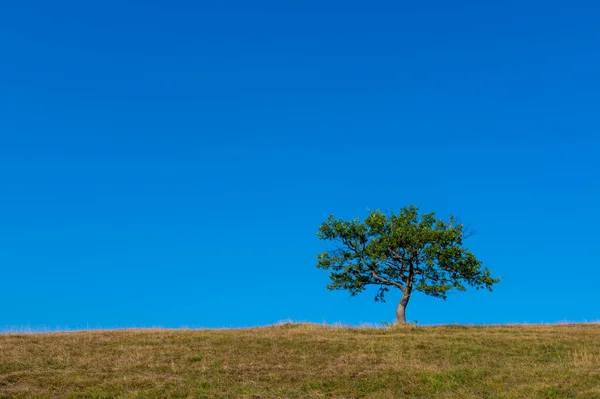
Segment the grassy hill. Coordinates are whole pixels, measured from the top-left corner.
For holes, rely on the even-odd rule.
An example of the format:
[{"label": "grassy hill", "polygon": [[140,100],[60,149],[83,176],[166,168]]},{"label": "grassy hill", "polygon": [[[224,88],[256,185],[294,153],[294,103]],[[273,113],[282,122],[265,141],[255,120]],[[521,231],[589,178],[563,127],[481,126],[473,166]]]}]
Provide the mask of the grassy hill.
[{"label": "grassy hill", "polygon": [[384,329],[331,327],[301,324],[290,324],[263,328],[222,330],[127,330],[32,334],[0,334],[0,398],[114,398],[400,398],[404,397],[475,398],[600,398],[600,324],[505,326],[484,327],[472,326],[409,327]]}]

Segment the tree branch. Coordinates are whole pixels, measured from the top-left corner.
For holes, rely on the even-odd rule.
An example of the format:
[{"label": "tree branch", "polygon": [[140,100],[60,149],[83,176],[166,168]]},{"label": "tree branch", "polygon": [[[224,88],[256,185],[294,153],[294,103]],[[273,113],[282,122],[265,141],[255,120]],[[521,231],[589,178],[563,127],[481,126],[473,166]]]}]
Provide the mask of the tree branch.
[{"label": "tree branch", "polygon": [[364,258],[362,250],[357,249],[355,245],[344,238],[340,236],[340,241],[349,249],[356,254],[362,263],[366,265],[371,271],[372,276],[375,280],[380,282],[381,284],[394,286],[398,288],[404,293],[405,288],[401,284],[384,278],[376,274],[375,270]]},{"label": "tree branch", "polygon": [[395,286],[401,290],[403,293],[405,289],[401,284],[381,277],[376,274],[373,268],[369,267],[371,269],[371,273],[374,279],[385,285],[390,285]]}]

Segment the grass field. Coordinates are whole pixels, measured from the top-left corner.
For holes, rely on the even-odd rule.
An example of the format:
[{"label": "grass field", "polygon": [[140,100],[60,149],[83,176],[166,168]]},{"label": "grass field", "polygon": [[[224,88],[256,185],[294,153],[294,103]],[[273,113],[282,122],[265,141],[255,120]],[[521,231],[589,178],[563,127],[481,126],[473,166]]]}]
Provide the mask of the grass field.
[{"label": "grass field", "polygon": [[31,334],[0,334],[0,398],[286,398],[421,398],[600,398],[600,324],[531,325],[482,327],[476,326],[403,327],[387,328],[348,328],[301,324],[287,324],[272,327],[224,330],[126,330]]}]

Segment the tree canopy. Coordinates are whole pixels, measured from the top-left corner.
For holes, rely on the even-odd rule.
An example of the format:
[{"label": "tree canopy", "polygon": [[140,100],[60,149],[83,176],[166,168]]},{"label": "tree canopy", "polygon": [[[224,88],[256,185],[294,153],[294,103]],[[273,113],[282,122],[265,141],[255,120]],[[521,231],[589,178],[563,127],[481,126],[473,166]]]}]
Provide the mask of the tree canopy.
[{"label": "tree canopy", "polygon": [[318,237],[323,240],[336,242],[338,247],[317,255],[317,267],[330,271],[331,282],[327,287],[332,290],[347,290],[353,296],[363,291],[370,285],[378,286],[375,301],[384,301],[386,292],[391,288],[399,289],[402,293],[396,313],[398,323],[406,323],[405,310],[412,292],[416,290],[431,296],[446,299],[449,291],[453,289],[465,291],[467,285],[479,289],[484,288],[491,291],[494,284],[498,283],[501,279],[492,277],[490,270],[467,249],[463,245],[463,241],[470,235],[463,224],[459,223],[451,214],[447,220],[436,217],[435,212],[419,215],[419,209],[412,205],[403,208],[397,213],[393,212],[385,214],[378,210],[372,211],[364,220],[356,219],[346,221],[331,215],[319,228]]}]

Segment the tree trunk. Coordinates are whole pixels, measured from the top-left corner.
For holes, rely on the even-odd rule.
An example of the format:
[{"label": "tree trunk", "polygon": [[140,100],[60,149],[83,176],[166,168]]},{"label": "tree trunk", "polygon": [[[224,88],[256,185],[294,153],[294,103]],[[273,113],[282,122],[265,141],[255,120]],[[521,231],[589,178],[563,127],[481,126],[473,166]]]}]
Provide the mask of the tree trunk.
[{"label": "tree trunk", "polygon": [[407,304],[408,304],[410,297],[410,293],[407,289],[405,292],[404,291],[397,307],[396,314],[396,323],[399,324],[406,324],[406,315],[405,313]]}]

